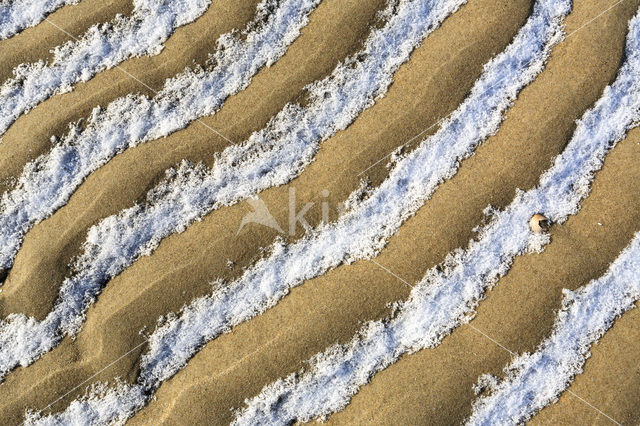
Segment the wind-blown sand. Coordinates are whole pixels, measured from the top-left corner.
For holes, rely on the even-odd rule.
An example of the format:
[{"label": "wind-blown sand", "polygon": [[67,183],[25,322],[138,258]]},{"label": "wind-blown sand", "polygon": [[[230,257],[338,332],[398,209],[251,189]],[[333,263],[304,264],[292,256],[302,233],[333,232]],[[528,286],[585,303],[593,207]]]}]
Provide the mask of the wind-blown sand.
[{"label": "wind-blown sand", "polygon": [[[235,411],[270,383],[306,368],[308,359],[333,344],[348,342],[364,322],[389,317],[392,303],[406,299],[413,285],[456,248],[465,248],[486,219],[483,211],[488,204],[501,210],[511,202],[517,189],[530,190],[568,143],[579,119],[601,96],[606,86],[614,81],[622,62],[629,21],[637,12],[640,0],[607,1],[575,0],[565,23],[566,38],[553,47],[546,68],[520,93],[495,135],[490,136],[398,231],[375,258],[342,265],[293,289],[275,306],[205,345],[177,374],[160,385],[151,401],[128,421],[132,424],[224,424],[233,420]],[[564,288],[574,290],[601,276],[640,229],[640,130],[631,130],[606,158],[579,213],[550,229],[551,242],[542,253],[523,254],[481,303],[473,321],[456,329],[436,347],[408,354],[370,379],[343,410],[328,417],[329,424],[459,424],[469,417],[476,397],[473,387],[483,373],[502,376],[514,353],[532,352],[551,332]],[[125,150],[89,176],[61,209],[29,230],[0,292],[0,319],[19,312],[42,321],[54,306],[64,279],[73,273],[72,261],[80,254],[90,226],[139,202],[164,176],[165,170],[187,160],[212,166],[215,154],[261,130],[287,103],[307,104],[306,85],[330,75],[338,63],[360,50],[372,29],[385,25],[379,14],[387,1],[323,0],[281,59],[257,72],[247,88],[228,98],[218,112],[168,136]],[[62,412],[96,383],[137,383],[141,356],[149,350],[144,338],[154,332],[158,318],[174,313],[197,297],[211,293],[211,281],[231,282],[262,257],[278,238],[287,243],[298,241],[307,233],[298,223],[293,236],[255,223],[241,224],[251,205],[245,202],[212,211],[180,233],[165,238],[149,256],[143,256],[106,284],[75,338],[68,337],[31,365],[12,370],[0,385],[1,424],[21,424],[26,410],[43,410],[43,415]],[[325,204],[332,222],[339,217],[338,207],[365,180],[372,189],[388,178],[388,154],[402,145],[408,153],[465,100],[487,61],[505,49],[530,15],[534,0],[468,0],[410,54],[410,59],[396,71],[387,93],[355,118],[349,126],[322,142],[312,164],[287,184],[257,194],[277,222],[287,232],[290,190],[295,189],[296,211],[312,203],[304,218],[312,228],[321,224]],[[175,30],[158,55],[131,59],[76,86],[72,92],[53,96],[19,119],[5,133],[0,144],[0,191],[12,190],[24,167],[53,146],[52,136],[64,137],[70,123],[87,118],[93,109],[133,92],[153,96],[166,80],[190,66],[205,65],[220,35],[243,28],[254,18],[259,0],[215,0],[199,19]],[[640,423],[639,312],[635,309],[624,314],[592,349],[592,356],[557,402],[541,410],[532,420],[533,424]],[[45,20],[0,43],[0,79],[6,80],[18,64],[50,59],[49,50],[70,38]],[[82,1],[49,14],[49,19],[76,37],[93,24],[131,13],[132,1]]]}]

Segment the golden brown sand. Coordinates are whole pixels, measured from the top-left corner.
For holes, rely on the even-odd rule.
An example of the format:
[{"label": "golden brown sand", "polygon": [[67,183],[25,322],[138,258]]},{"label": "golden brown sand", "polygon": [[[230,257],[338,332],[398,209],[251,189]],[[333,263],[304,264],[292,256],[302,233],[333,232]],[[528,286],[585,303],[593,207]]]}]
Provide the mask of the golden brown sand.
[{"label": "golden brown sand", "polygon": [[[568,142],[578,120],[614,78],[622,60],[627,23],[640,4],[640,0],[625,1],[554,47],[547,68],[520,94],[497,134],[487,140],[398,232],[374,261],[362,261],[339,267],[295,289],[275,307],[206,345],[182,370],[158,389],[155,399],[129,422],[133,424],[223,424],[232,419],[232,411],[273,381],[303,368],[309,357],[336,342],[347,342],[365,321],[387,317],[390,303],[405,298],[411,289],[397,277],[413,284],[452,250],[467,245],[488,204],[502,208],[511,201],[517,188],[530,189]],[[542,254],[522,256],[480,305],[476,319],[454,331],[439,347],[404,356],[362,388],[346,409],[328,420],[340,424],[459,424],[469,415],[475,397],[471,387],[482,373],[500,374],[515,352],[532,351],[550,332],[563,288],[575,289],[600,276],[640,228],[640,130],[632,131],[609,156],[580,212],[563,225],[551,227],[552,242]],[[165,170],[184,159],[211,164],[213,154],[259,130],[288,102],[304,102],[303,86],[330,73],[339,61],[360,49],[385,1],[324,0],[311,16],[310,23],[279,62],[258,72],[247,89],[229,98],[219,112],[202,120],[229,141],[196,122],[171,136],[125,151],[89,177],[61,210],[29,231],[0,295],[0,317],[17,311],[43,319],[54,304],[61,283],[71,272],[69,262],[79,253],[88,228],[103,218],[135,204],[163,175]],[[249,205],[242,203],[214,211],[179,235],[169,236],[151,256],[142,258],[110,282],[88,313],[86,322],[75,340],[68,339],[29,367],[14,370],[0,386],[1,424],[19,424],[26,408],[40,409],[64,395],[50,410],[56,413],[85,393],[87,385],[117,379],[134,382],[143,345],[103,371],[105,367],[143,341],[140,330],[152,331],[159,316],[176,311],[195,297],[209,293],[211,280],[235,278],[273,242],[278,232],[253,224],[236,233]],[[436,124],[462,102],[487,61],[505,48],[529,15],[533,0],[471,0],[422,43],[395,75],[391,89],[349,127],[323,143],[314,163],[289,184],[259,194],[279,224],[287,223],[289,189],[295,187],[298,207],[314,202],[305,219],[313,226],[321,222],[321,202],[328,202],[332,220],[338,216],[335,208],[366,178],[375,186],[387,176],[385,155],[426,129],[423,137],[437,130]],[[92,108],[134,91],[151,96],[167,78],[194,63],[203,64],[220,34],[242,27],[253,17],[258,0],[216,0],[200,19],[175,31],[160,56],[132,59],[77,86],[73,92],[51,98],[20,119],[4,134],[0,149],[0,188],[7,190],[26,163],[51,148],[51,135],[64,136],[68,123],[86,117]],[[593,406],[618,421],[635,425],[640,421],[639,312],[634,309],[623,316],[593,350],[583,372],[555,404],[539,412],[532,423],[578,424],[611,422]],[[46,22],[0,44],[0,78],[6,79],[18,63],[49,58],[48,50],[69,37]],[[76,37],[91,25],[131,11],[131,1],[86,1],[62,8],[49,17]],[[574,0],[574,9],[565,22],[568,34],[607,9],[601,0]],[[299,226],[292,242],[305,233]]]}]

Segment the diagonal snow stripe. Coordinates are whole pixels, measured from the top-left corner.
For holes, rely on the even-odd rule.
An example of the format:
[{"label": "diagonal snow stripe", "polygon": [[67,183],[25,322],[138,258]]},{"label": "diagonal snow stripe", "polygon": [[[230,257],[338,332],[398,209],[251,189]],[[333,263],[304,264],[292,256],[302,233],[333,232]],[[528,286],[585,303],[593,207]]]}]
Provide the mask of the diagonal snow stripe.
[{"label": "diagonal snow stripe", "polygon": [[93,26],[80,38],[55,48],[53,59],[49,65],[43,61],[31,64],[22,64],[14,70],[14,77],[0,86],[0,135],[4,134],[17,118],[55,94],[70,91],[76,83],[88,80],[98,73],[134,56],[151,55],[160,53],[162,46],[175,29],[195,20],[205,12],[212,0],[183,0],[167,2],[160,0],[135,0],[133,13],[130,17],[118,16],[111,22]]},{"label": "diagonal snow stripe", "polygon": [[490,390],[491,394],[476,401],[468,424],[478,425],[517,424],[525,422],[541,409],[556,400],[576,375],[582,372],[582,367],[589,356],[589,347],[603,336],[617,318],[632,307],[640,298],[640,233],[637,233],[631,243],[621,254],[602,277],[573,292],[565,289],[562,309],[558,312],[551,336],[543,341],[534,354],[524,354],[513,360],[510,366],[505,369],[507,378]]},{"label": "diagonal snow stripe", "polygon": [[128,386],[119,382],[114,389],[109,390],[103,385],[94,386],[91,392],[91,396],[72,402],[68,408],[61,414],[42,417],[38,414],[30,411],[26,412],[24,425],[54,426],[73,425],[90,425],[94,426],[101,425],[123,425],[130,416],[143,407],[148,398],[143,387],[139,386]]},{"label": "diagonal snow stripe", "polygon": [[26,28],[34,26],[41,22],[48,15],[64,5],[77,4],[80,0],[5,0],[0,3],[0,40],[9,38]]},{"label": "diagonal snow stripe", "polygon": [[[312,358],[310,371],[299,376],[292,375],[267,386],[238,413],[236,424],[285,423],[289,420],[306,420],[333,412],[344,407],[355,393],[374,375],[396,361],[402,354],[436,346],[457,326],[468,321],[485,291],[507,272],[514,257],[532,249],[541,250],[549,238],[532,235],[527,223],[533,213],[542,212],[559,223],[579,209],[580,201],[588,194],[590,182],[595,172],[601,167],[606,154],[640,118],[640,19],[637,15],[631,22],[626,51],[627,58],[614,83],[605,89],[603,96],[583,117],[565,151],[557,157],[553,166],[542,176],[538,186],[527,192],[519,192],[512,204],[499,214],[485,227],[477,241],[472,241],[467,249],[451,253],[443,265],[444,269],[434,268],[414,287],[408,300],[398,305],[395,314],[388,320],[368,323],[347,345],[336,345]],[[176,337],[175,343],[185,340],[186,329]]]},{"label": "diagonal snow stripe", "polygon": [[142,95],[131,95],[115,100],[104,109],[95,108],[84,131],[75,126],[64,139],[47,154],[26,165],[15,189],[3,195],[0,205],[0,269],[10,268],[26,232],[35,224],[44,219],[66,203],[71,195],[87,176],[119,153],[140,143],[166,136],[182,128],[200,117],[216,113],[227,97],[245,88],[258,70],[275,62],[298,36],[301,28],[308,22],[308,15],[321,0],[263,0],[258,7],[257,17],[241,34],[234,32],[223,35],[218,39],[218,50],[210,57],[216,66],[210,71],[189,69],[175,77],[167,80],[164,89],[151,99]]},{"label": "diagonal snow stripe", "polygon": [[[267,128],[253,135],[245,144],[228,148],[217,159],[211,172],[202,167],[195,167],[185,164],[149,195],[149,204],[132,208],[106,219],[91,230],[85,248],[85,254],[76,264],[81,273],[64,284],[60,300],[60,306],[73,306],[74,309],[60,310],[51,315],[65,315],[63,331],[71,333],[82,323],[82,315],[91,298],[96,296],[104,282],[130,264],[139,256],[148,253],[167,235],[184,229],[189,223],[223,204],[230,204],[269,186],[284,183],[300,172],[311,160],[321,141],[351,123],[360,112],[372,105],[375,98],[384,94],[391,83],[394,71],[408,59],[413,48],[462,4],[462,0],[414,0],[410,1],[390,1],[384,15],[388,22],[380,29],[372,31],[362,50],[337,67],[331,76],[308,87],[311,101],[304,107],[289,105],[271,121]],[[12,339],[30,335],[15,318],[16,324]],[[52,332],[34,325],[31,332],[41,335]]]}]

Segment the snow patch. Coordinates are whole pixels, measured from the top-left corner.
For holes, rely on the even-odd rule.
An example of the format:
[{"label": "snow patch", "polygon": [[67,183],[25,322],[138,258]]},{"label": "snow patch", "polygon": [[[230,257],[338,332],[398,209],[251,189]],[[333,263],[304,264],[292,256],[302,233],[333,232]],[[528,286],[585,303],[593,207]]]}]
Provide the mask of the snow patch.
[{"label": "snow patch", "polygon": [[270,256],[256,263],[238,280],[210,295],[196,300],[182,311],[179,317],[167,323],[152,335],[148,354],[143,357],[141,378],[148,383],[162,381],[176,373],[203,344],[236,325],[251,318],[276,304],[292,287],[321,274],[343,262],[349,262],[375,255],[405,219],[416,211],[432,193],[440,182],[454,175],[459,160],[469,155],[478,143],[497,130],[503,114],[521,89],[539,73],[552,45],[560,38],[562,17],[569,11],[569,0],[540,1],[535,12],[506,51],[490,62],[467,99],[434,135],[422,142],[418,148],[398,162],[388,178],[365,200],[335,223],[321,226],[308,236],[291,245],[274,245]]},{"label": "snow patch", "polygon": [[591,345],[600,339],[618,317],[631,308],[640,298],[640,233],[637,233],[631,243],[614,262],[603,276],[574,292],[565,291],[562,309],[558,312],[551,336],[543,341],[534,354],[524,354],[515,359],[505,370],[507,376],[502,382],[494,382],[490,389],[491,393],[478,399],[474,404],[473,411],[468,423],[474,425],[519,424],[525,422],[545,406],[557,400],[558,396],[567,388],[574,377],[582,372],[582,368],[588,357]]},{"label": "snow patch", "polygon": [[0,2],[0,40],[7,39],[25,29],[36,25],[46,18],[46,16],[65,5],[77,4],[80,0],[7,0]]},{"label": "snow patch", "polygon": [[133,14],[128,17],[118,16],[110,22],[92,26],[77,40],[72,40],[54,49],[52,62],[48,63],[41,61],[31,64],[22,64],[14,69],[14,76],[0,86],[0,137],[17,118],[55,94],[71,91],[75,83],[87,81],[101,71],[116,66],[123,61],[135,56],[159,54],[163,42],[179,27],[193,21],[204,13],[212,0],[180,0],[168,2],[160,0],[135,0]]},{"label": "snow patch", "polygon": [[[375,99],[387,90],[398,67],[407,60],[414,47],[462,4],[464,0],[430,0],[398,1],[392,0],[382,15],[388,22],[380,29],[372,31],[363,50],[340,64],[329,77],[307,87],[310,100],[305,108],[295,105],[288,105],[261,131],[255,133],[245,144],[230,147],[217,157],[213,168],[209,172],[205,167],[184,163],[176,170],[169,171],[166,180],[148,194],[148,205],[131,208],[107,219],[90,231],[83,257],[76,266],[85,270],[100,268],[110,274],[120,270],[155,247],[166,235],[183,230],[189,224],[214,208],[235,202],[267,187],[288,181],[301,171],[311,160],[320,142],[351,123],[360,112],[372,105]],[[74,283],[74,291],[61,295],[61,299],[68,297],[79,306],[88,294],[97,294],[105,280],[89,282],[85,279],[84,284]],[[73,333],[82,319],[82,315],[66,316],[59,326],[66,332]],[[150,392],[161,382],[144,378],[142,386]]]}]

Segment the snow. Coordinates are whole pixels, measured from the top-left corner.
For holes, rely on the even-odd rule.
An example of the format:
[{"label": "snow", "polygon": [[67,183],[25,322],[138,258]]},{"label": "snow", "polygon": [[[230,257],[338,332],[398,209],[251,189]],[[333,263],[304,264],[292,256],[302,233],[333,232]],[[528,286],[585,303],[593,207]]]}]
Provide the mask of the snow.
[{"label": "snow", "polygon": [[[20,315],[13,315],[5,322],[0,322],[0,342],[13,342],[0,350],[0,373],[5,373],[19,364],[24,366],[57,345],[62,336],[75,334],[83,323],[85,310],[99,294],[107,281],[130,265],[141,256],[150,254],[165,236],[185,230],[187,226],[215,208],[236,202],[264,188],[288,181],[310,162],[319,142],[344,127],[391,84],[393,71],[408,58],[411,51],[432,29],[431,23],[440,21],[460,5],[462,0],[439,1],[437,8],[429,1],[406,3],[381,31],[374,32],[359,57],[366,55],[366,59],[359,61],[355,55],[337,67],[332,75],[309,86],[312,101],[304,108],[288,104],[265,129],[252,135],[244,144],[230,147],[218,156],[211,171],[202,165],[193,166],[185,162],[176,170],[168,170],[167,178],[148,194],[148,204],[140,204],[104,219],[89,230],[83,253],[74,263],[75,274],[64,281],[54,309],[43,322]],[[328,92],[336,96],[323,96]],[[292,165],[298,163],[298,171]],[[422,25],[408,25],[418,22]]]},{"label": "snow", "polygon": [[17,118],[55,94],[71,91],[75,83],[87,81],[100,71],[116,66],[123,61],[135,56],[152,55],[160,52],[163,44],[176,28],[193,21],[204,13],[212,0],[182,0],[169,2],[158,0],[135,0],[133,14],[128,17],[118,16],[110,22],[92,26],[79,39],[71,40],[53,50],[53,58],[49,64],[41,60],[36,63],[19,65],[14,71],[14,76],[0,86],[0,137]]},{"label": "snow", "polygon": [[565,289],[562,308],[557,315],[551,336],[544,340],[533,354],[524,354],[513,360],[505,370],[507,377],[487,390],[490,395],[479,398],[474,404],[473,412],[467,424],[478,425],[487,425],[523,423],[545,406],[556,401],[561,392],[568,387],[574,376],[582,372],[582,367],[590,355],[589,349],[611,326],[617,317],[633,307],[640,298],[640,233],[637,233],[631,243],[614,262],[603,276],[574,292]]},{"label": "snow", "polygon": [[[544,9],[540,7],[507,51],[489,63],[469,98],[450,118],[436,135],[422,143],[416,151],[404,158],[399,158],[388,180],[362,204],[353,206],[353,210],[336,223],[320,228],[312,235],[289,247],[282,245],[274,247],[271,256],[252,267],[238,281],[220,289],[210,296],[197,299],[182,311],[178,317],[170,320],[151,335],[149,352],[143,358],[139,386],[151,392],[163,381],[175,374],[204,343],[275,304],[293,286],[312,276],[319,274],[349,257],[365,256],[373,252],[384,236],[394,231],[401,220],[417,208],[429,195],[440,181],[451,175],[459,159],[469,154],[478,142],[496,130],[506,109],[522,87],[532,80],[542,68],[551,46],[561,37],[561,20],[569,10],[569,1],[546,2]],[[420,166],[429,158],[441,158],[444,152],[452,152],[430,170]],[[78,418],[78,414],[64,413],[58,419]],[[487,110],[493,113],[482,115],[482,120],[468,120]],[[123,403],[123,410],[130,409],[131,404]],[[351,234],[344,234],[345,229],[349,229]],[[397,17],[403,11],[399,8]]]},{"label": "snow", "polygon": [[80,0],[5,0],[0,3],[0,40],[8,39],[22,30],[36,25],[46,18],[46,16],[53,12],[64,5],[77,4]]},{"label": "snow", "polygon": [[[391,83],[393,72],[408,59],[413,48],[438,26],[440,22],[462,4],[461,0],[422,1],[390,1],[382,16],[388,21],[382,28],[371,33],[362,51],[345,60],[330,76],[309,86],[310,100],[305,108],[295,105],[288,105],[261,131],[256,133],[242,145],[231,147],[219,156],[211,170],[185,163],[177,170],[168,172],[167,180],[150,192],[147,206],[134,207],[104,221],[89,232],[84,258],[75,265],[84,270],[99,268],[109,274],[117,272],[132,262],[139,255],[149,253],[165,235],[182,230],[195,219],[219,205],[233,203],[260,189],[291,179],[309,162],[319,143],[350,123],[363,110],[372,105],[375,98],[382,95]],[[61,299],[77,300],[79,306],[88,293],[98,291],[102,282],[92,281],[92,290],[87,291],[88,285],[77,285],[75,291],[63,293]],[[81,322],[82,315],[68,315],[63,319],[65,332],[73,332]],[[160,382],[145,383],[145,390],[157,386]],[[295,159],[299,165],[297,170],[290,166]],[[48,333],[35,332],[40,336]]]},{"label": "snow", "polygon": [[[471,155],[478,144],[497,131],[505,113],[522,89],[540,73],[553,45],[562,38],[562,21],[571,8],[571,0],[537,0],[529,20],[506,50],[488,63],[466,101],[428,138],[411,153],[396,157],[388,178],[359,203],[354,196],[350,209],[335,223],[324,224],[293,244],[276,243],[268,256],[246,270],[239,279],[197,299],[157,327],[149,338],[149,350],[142,358],[138,384],[99,389],[72,403],[65,411],[50,416],[28,415],[27,424],[96,423],[122,422],[142,407],[161,383],[176,374],[204,344],[275,305],[292,288],[343,263],[375,256],[401,224],[426,202],[440,183],[454,175],[461,160]],[[29,363],[55,345],[63,334],[74,334],[81,325],[88,305],[108,279],[154,248],[167,235],[181,231],[213,209],[236,202],[270,186],[284,184],[301,172],[313,157],[320,142],[346,126],[388,88],[397,67],[407,59],[413,47],[463,2],[439,0],[390,1],[386,26],[372,32],[361,55],[355,55],[336,68],[332,75],[310,86],[311,102],[304,108],[290,103],[262,130],[216,157],[213,169],[186,163],[168,172],[166,180],[148,194],[148,201],[106,219],[90,230],[83,255],[74,264],[78,274],[65,282],[55,311],[43,323],[18,315],[0,326],[0,360],[6,371],[21,363]],[[396,305],[392,316],[382,321],[368,322],[347,345],[335,345],[311,358],[309,369],[269,384],[236,415],[235,424],[284,424],[321,418],[343,408],[355,393],[378,372],[395,362],[403,354],[436,346],[459,325],[469,321],[483,295],[508,271],[515,257],[529,251],[542,250],[550,238],[532,233],[527,225],[532,214],[541,213],[558,224],[577,212],[607,154],[640,119],[640,17],[631,20],[625,61],[617,77],[590,111],[585,112],[566,148],[532,190],[519,193],[504,211],[493,211],[491,220],[465,249],[456,250],[415,285],[408,300]],[[484,424],[521,422],[554,399],[580,370],[590,346],[639,296],[639,235],[602,278],[567,296],[553,333],[534,354],[517,358],[507,379],[493,386],[494,392],[476,403],[471,421]]]},{"label": "snow", "polygon": [[290,245],[277,244],[272,249],[272,254],[249,268],[242,277],[208,296],[199,298],[183,309],[178,317],[168,322],[152,335],[149,352],[143,359],[142,379],[147,382],[163,380],[171,376],[207,341],[273,306],[292,288],[342,263],[373,256],[408,216],[414,213],[430,195],[441,181],[452,176],[460,159],[470,155],[477,144],[497,130],[503,114],[519,91],[541,71],[551,46],[560,38],[562,17],[569,11],[569,1],[565,0],[541,1],[540,6],[506,51],[490,62],[468,98],[442,126],[436,134],[422,142],[416,150],[398,161],[387,179],[365,200],[334,223],[322,226],[306,237]]}]

